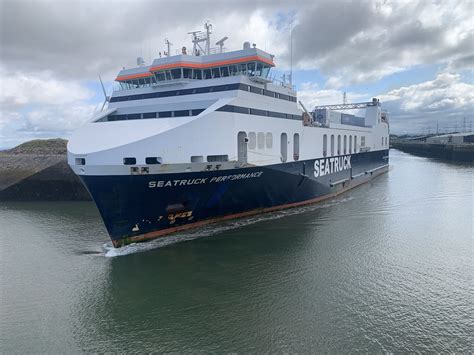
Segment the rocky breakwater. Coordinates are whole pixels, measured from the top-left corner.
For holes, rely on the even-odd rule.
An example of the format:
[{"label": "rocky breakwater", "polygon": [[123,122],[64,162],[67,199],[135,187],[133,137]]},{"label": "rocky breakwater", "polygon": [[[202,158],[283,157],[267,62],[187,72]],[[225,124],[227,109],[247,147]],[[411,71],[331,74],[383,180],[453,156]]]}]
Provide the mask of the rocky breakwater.
[{"label": "rocky breakwater", "polygon": [[90,196],[77,177],[72,171],[67,163],[67,141],[62,139],[50,139],[48,140],[35,140],[24,143],[12,149],[0,151],[0,201],[56,201],[79,200],[90,200]]}]

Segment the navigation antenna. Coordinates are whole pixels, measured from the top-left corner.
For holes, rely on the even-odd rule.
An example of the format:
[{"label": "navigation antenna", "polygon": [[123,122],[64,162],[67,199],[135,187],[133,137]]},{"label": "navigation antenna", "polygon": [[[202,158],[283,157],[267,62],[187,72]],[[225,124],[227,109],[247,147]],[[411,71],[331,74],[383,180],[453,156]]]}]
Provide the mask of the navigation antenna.
[{"label": "navigation antenna", "polygon": [[229,38],[226,36],[224,37],[220,40],[217,42],[216,41],[216,46],[217,44],[220,48],[220,53],[223,53],[223,48],[224,42]]},{"label": "navigation antenna", "polygon": [[348,103],[347,102],[346,92],[344,92],[343,95],[343,103],[344,105]]},{"label": "navigation antenna", "polygon": [[[208,22],[207,21],[204,25],[206,32],[200,31],[195,31],[189,32],[187,33],[192,35],[193,49],[193,55],[194,55],[198,56],[203,54],[205,55],[209,55],[210,53],[210,36],[212,32],[212,26],[213,25]],[[201,48],[200,42],[205,42],[205,46]]]},{"label": "navigation antenna", "polygon": [[166,46],[167,44],[167,49],[166,56],[168,56],[169,58],[170,54],[170,49],[172,44],[166,37],[165,42]]},{"label": "navigation antenna", "polygon": [[293,46],[292,42],[293,38],[293,27],[291,27],[290,32],[290,69],[289,82],[291,86],[292,84],[292,64]]}]

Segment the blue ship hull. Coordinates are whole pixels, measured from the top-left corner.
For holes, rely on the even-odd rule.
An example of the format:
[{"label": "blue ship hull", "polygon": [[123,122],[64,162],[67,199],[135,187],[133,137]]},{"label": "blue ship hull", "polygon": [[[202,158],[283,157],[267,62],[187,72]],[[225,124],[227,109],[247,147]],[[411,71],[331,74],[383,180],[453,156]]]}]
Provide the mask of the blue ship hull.
[{"label": "blue ship hull", "polygon": [[388,170],[388,150],[353,154],[331,158],[324,158],[278,164],[261,167],[250,167],[227,170],[219,170],[170,174],[95,176],[80,176],[96,204],[115,247],[156,238],[163,235],[221,220],[234,218],[316,202],[336,195],[362,183]]}]

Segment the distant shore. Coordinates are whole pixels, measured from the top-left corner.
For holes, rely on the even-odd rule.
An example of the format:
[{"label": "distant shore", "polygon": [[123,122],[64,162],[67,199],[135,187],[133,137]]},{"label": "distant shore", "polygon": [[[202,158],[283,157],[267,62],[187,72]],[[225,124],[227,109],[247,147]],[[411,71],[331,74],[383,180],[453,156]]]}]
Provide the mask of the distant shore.
[{"label": "distant shore", "polygon": [[58,201],[91,200],[90,196],[78,178],[72,171],[67,163],[67,140],[61,139],[50,139],[46,140],[35,140],[24,143],[12,149],[0,151],[0,201]]},{"label": "distant shore", "polygon": [[474,143],[462,143],[458,144],[454,143],[432,143],[424,141],[397,139],[392,139],[390,146],[404,152],[416,155],[431,157],[452,161],[474,163]]}]

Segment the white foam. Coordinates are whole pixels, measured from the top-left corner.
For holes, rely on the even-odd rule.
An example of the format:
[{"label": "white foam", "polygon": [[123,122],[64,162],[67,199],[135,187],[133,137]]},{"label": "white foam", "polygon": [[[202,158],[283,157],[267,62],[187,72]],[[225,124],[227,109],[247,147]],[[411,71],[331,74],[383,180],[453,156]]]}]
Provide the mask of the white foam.
[{"label": "white foam", "polygon": [[102,246],[105,257],[114,257],[127,255],[152,250],[174,244],[180,242],[188,241],[199,238],[211,236],[229,230],[257,223],[263,221],[272,220],[301,213],[329,207],[351,200],[353,197],[346,197],[342,198],[336,198],[325,202],[319,203],[267,213],[257,215],[208,225],[203,227],[199,227],[190,231],[180,232],[167,236],[162,237],[143,243],[135,243],[124,246],[120,248],[114,248],[111,242],[106,243]]}]

